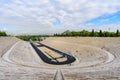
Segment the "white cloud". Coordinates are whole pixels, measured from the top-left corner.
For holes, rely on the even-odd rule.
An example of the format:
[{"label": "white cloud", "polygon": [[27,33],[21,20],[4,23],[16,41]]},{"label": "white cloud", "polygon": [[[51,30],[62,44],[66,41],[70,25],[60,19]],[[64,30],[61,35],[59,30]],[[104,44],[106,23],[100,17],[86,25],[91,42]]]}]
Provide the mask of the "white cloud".
[{"label": "white cloud", "polygon": [[[36,33],[48,33],[60,31],[67,29],[80,29],[84,28],[88,29],[85,27],[81,27],[81,24],[85,21],[95,18],[104,14],[111,14],[116,12],[120,10],[120,1],[118,0],[80,0],[42,0],[12,0],[12,2],[5,2],[1,5],[0,6],[0,24],[4,24],[8,26],[11,26],[17,28],[17,31],[13,33],[15,33],[19,32],[20,33]],[[57,19],[58,19],[61,21],[61,25],[57,26],[54,26],[52,23]]]}]

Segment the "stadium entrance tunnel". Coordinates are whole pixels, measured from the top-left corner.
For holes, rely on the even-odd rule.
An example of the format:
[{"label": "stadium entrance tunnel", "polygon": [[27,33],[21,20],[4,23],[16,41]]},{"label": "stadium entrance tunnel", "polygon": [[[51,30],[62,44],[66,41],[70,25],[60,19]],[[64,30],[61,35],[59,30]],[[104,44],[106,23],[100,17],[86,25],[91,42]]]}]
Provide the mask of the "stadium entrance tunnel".
[{"label": "stadium entrance tunnel", "polygon": [[41,59],[45,62],[49,64],[58,65],[62,65],[74,63],[73,62],[77,59],[71,55],[65,53],[50,47],[41,43],[38,43],[36,44],[32,42],[30,42],[32,46],[35,50]]}]

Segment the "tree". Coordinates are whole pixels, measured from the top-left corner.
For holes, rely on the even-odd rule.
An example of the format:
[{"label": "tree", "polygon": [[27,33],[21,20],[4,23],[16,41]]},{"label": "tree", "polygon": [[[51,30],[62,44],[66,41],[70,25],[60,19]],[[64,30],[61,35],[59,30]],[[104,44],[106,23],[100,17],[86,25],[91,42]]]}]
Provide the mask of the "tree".
[{"label": "tree", "polygon": [[55,35],[54,33],[54,36],[58,36],[57,32]]},{"label": "tree", "polygon": [[0,36],[7,36],[6,32],[2,31],[0,31]]},{"label": "tree", "polygon": [[38,41],[42,40],[41,36],[37,35],[25,35],[21,36],[16,36],[16,37],[26,41],[32,40],[33,41]]},{"label": "tree", "polygon": [[110,36],[110,32],[105,31],[104,34],[105,37],[109,37]]},{"label": "tree", "polygon": [[101,29],[99,32],[99,37],[103,37],[103,33]]},{"label": "tree", "polygon": [[94,34],[94,29],[92,29],[92,33],[91,31],[90,36],[92,36],[93,38]]},{"label": "tree", "polygon": [[119,35],[119,30],[117,29],[116,34],[117,38]]},{"label": "tree", "polygon": [[75,36],[79,36],[80,34],[80,32],[74,31],[70,32],[73,34],[70,35]]},{"label": "tree", "polygon": [[80,32],[80,36],[89,36],[90,32],[85,30],[83,30]]}]

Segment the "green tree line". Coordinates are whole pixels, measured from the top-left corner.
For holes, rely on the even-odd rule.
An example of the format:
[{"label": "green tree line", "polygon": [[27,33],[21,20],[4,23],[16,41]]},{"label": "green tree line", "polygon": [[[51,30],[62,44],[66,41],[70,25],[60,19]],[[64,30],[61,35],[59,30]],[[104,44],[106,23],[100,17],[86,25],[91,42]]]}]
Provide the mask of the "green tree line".
[{"label": "green tree line", "polygon": [[0,36],[7,36],[6,32],[2,31],[0,31]]},{"label": "green tree line", "polygon": [[17,38],[27,41],[31,40],[34,41],[40,40],[38,36],[34,35],[30,36],[31,35],[26,35],[24,36],[16,36]]},{"label": "green tree line", "polygon": [[92,31],[83,30],[81,31],[70,31],[68,30],[62,33],[58,34],[54,34],[54,36],[77,36],[90,37],[120,37],[120,33],[118,29],[116,32],[111,32],[99,30],[100,31],[94,31],[94,29],[92,29]]},{"label": "green tree line", "polygon": [[42,41],[44,39],[41,37],[49,37],[49,35],[24,35],[20,36],[16,36],[16,37],[25,41],[31,41],[29,40],[36,41]]}]

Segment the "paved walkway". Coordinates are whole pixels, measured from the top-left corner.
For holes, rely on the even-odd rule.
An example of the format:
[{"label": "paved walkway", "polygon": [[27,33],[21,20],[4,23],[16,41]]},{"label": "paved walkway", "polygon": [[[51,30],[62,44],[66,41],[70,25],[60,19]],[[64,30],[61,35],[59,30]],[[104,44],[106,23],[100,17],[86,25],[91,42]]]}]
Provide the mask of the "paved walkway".
[{"label": "paved walkway", "polygon": [[54,77],[54,80],[65,80],[63,75],[61,71],[62,70],[57,70],[57,71]]}]

